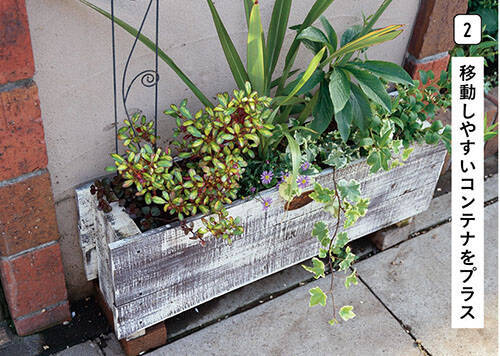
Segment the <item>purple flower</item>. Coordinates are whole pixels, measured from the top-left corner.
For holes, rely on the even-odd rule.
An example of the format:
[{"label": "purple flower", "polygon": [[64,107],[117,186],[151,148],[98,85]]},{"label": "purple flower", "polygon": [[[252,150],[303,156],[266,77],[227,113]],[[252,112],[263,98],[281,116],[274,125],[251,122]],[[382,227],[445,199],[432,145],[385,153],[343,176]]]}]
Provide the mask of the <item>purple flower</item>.
[{"label": "purple flower", "polygon": [[301,170],[304,171],[308,170],[310,167],[310,163],[306,161],[307,162],[304,162],[301,166]]},{"label": "purple flower", "polygon": [[279,184],[280,184],[286,181],[286,180],[289,176],[289,173],[288,172],[284,172],[282,171],[280,175],[280,179]]},{"label": "purple flower", "polygon": [[264,171],[261,175],[260,179],[261,179],[262,184],[270,184],[272,180],[273,176],[274,175],[272,171]]},{"label": "purple flower", "polygon": [[256,191],[256,188],[255,187],[251,187],[250,190],[250,191],[253,195]]},{"label": "purple flower", "polygon": [[270,206],[272,202],[272,198],[265,198],[267,199],[263,199],[262,202],[263,209],[264,211],[268,209]]},{"label": "purple flower", "polygon": [[310,177],[308,176],[299,176],[297,179],[298,187],[302,189],[304,189],[309,186],[310,182]]}]

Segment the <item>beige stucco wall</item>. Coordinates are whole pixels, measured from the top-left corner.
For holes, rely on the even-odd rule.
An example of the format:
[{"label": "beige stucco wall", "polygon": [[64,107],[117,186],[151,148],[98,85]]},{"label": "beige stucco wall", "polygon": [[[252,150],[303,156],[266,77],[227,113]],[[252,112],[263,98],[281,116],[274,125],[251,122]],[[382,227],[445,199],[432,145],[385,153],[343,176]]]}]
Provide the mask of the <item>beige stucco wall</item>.
[{"label": "beige stucco wall", "polygon": [[[35,80],[39,88],[52,182],[55,198],[64,264],[70,296],[75,300],[91,292],[91,285],[85,280],[78,243],[76,206],[74,198],[74,187],[103,174],[104,167],[111,164],[109,154],[114,148],[112,77],[110,23],[103,17],[74,0],[26,0],[27,4],[36,68]],[[160,45],[208,96],[232,89],[234,84],[225,60],[205,0],[161,0]],[[395,0],[379,21],[378,25],[405,24],[405,32],[395,40],[369,50],[368,57],[402,63],[420,0]],[[373,13],[382,0],[337,0],[325,14],[340,35],[346,28],[361,21],[363,13],[367,15]],[[188,97],[191,109],[199,108],[199,102],[167,66],[160,62],[159,107],[163,109]],[[242,2],[237,0],[216,0],[216,5],[241,55],[245,53],[246,27]],[[148,0],[115,0],[118,16],[125,18],[136,26]],[[129,101],[129,108],[140,108],[149,115],[153,112],[152,92],[139,87],[134,91]],[[133,76],[142,70],[152,68],[153,58],[150,51],[140,45],[133,57],[129,74]],[[310,0],[295,0],[289,25],[299,24],[314,1]],[[118,67],[122,69],[131,37],[119,29],[117,36],[119,55]],[[269,21],[274,0],[260,0],[262,15],[266,28]],[[174,124],[160,114],[160,136],[168,138]],[[303,66],[312,55],[304,49],[299,55],[296,67]],[[152,23],[147,23],[145,33],[151,33]],[[295,35],[290,30],[287,36],[288,44]],[[110,0],[94,0],[99,4],[107,4]],[[124,119],[120,105],[119,119]]]}]

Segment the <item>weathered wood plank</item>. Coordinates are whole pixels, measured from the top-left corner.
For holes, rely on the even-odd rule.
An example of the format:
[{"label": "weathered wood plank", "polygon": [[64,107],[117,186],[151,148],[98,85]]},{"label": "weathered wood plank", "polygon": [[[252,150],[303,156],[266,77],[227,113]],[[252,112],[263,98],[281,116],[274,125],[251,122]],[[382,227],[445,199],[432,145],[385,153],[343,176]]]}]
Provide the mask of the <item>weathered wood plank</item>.
[{"label": "weathered wood plank", "polygon": [[[228,246],[225,242],[210,239],[204,248],[198,242],[189,240],[179,229],[162,228],[111,243],[109,247],[114,299],[117,316],[116,330],[119,338],[128,336],[135,331],[156,323],[196,305],[314,256],[317,251],[317,245],[310,235],[313,223],[321,218],[328,218],[314,202],[303,208],[289,212],[283,222],[283,207],[281,202],[273,212],[263,213],[259,202],[247,201],[234,204],[230,209],[236,209],[235,216],[245,215],[243,221],[253,228]],[[360,237],[425,210],[429,204],[444,157],[443,147],[418,146],[410,161],[401,167],[374,175],[368,175],[368,167],[360,161],[337,173],[337,177],[348,179],[355,178],[361,181],[364,194],[370,196],[372,200],[366,217],[362,218],[349,232],[351,239]],[[325,175],[317,179],[326,185],[331,184],[331,178]],[[275,190],[263,194],[277,194]]]},{"label": "weathered wood plank", "polygon": [[97,278],[97,265],[96,236],[96,222],[97,202],[94,196],[90,192],[90,187],[92,183],[88,183],[81,186],[76,189],[76,198],[78,209],[78,218],[79,240],[83,255],[84,268],[87,280],[92,280]]}]

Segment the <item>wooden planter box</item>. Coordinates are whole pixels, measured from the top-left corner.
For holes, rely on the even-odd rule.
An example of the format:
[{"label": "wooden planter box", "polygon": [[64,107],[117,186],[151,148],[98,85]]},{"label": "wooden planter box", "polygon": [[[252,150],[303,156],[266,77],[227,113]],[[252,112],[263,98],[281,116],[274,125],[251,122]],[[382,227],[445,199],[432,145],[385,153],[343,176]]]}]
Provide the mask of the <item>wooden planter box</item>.
[{"label": "wooden planter box", "polygon": [[[231,246],[223,240],[208,239],[205,246],[188,238],[176,223],[142,233],[130,217],[114,202],[112,213],[106,214],[96,209],[97,201],[89,192],[90,183],[78,188],[76,192],[80,215],[79,222],[81,243],[88,280],[98,277],[101,290],[113,314],[115,331],[119,339],[129,337],[146,328],[193,307],[283,269],[315,256],[318,250],[318,241],[311,236],[312,225],[320,219],[334,224],[329,215],[321,210],[319,204],[312,202],[299,209],[285,212],[276,188],[270,189],[260,194],[262,198],[272,198],[273,202],[269,210],[263,211],[261,202],[255,199],[236,201],[227,208],[231,216],[240,216],[245,227],[245,233],[233,239]],[[356,179],[361,183],[362,195],[371,199],[367,214],[348,230],[349,238],[353,240],[420,213],[428,208],[436,185],[446,152],[444,145],[434,146],[416,146],[410,158],[405,164],[390,171],[371,174],[363,158],[336,172],[337,179]],[[326,170],[314,179],[325,186],[333,189],[332,170]],[[202,224],[198,217],[193,217],[195,228]]]}]

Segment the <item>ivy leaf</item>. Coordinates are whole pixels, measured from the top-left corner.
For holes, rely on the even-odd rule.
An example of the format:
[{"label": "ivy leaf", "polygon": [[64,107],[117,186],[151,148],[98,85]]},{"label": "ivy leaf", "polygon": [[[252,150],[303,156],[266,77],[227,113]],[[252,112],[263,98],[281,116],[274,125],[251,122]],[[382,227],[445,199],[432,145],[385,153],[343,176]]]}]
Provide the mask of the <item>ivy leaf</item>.
[{"label": "ivy leaf", "polygon": [[321,221],[317,221],[319,222],[316,222],[313,229],[312,234],[315,237],[320,241],[321,245],[325,247],[328,246],[330,240],[328,234],[329,236],[329,232],[327,227],[325,223]]},{"label": "ivy leaf", "polygon": [[334,167],[338,169],[345,167],[348,163],[346,154],[344,152],[337,150],[333,150],[329,152],[327,159],[322,162],[325,164]]},{"label": "ivy leaf", "polygon": [[348,228],[352,226],[358,219],[360,217],[357,211],[353,206],[349,205],[346,209],[344,215],[345,218],[344,223],[344,228]]},{"label": "ivy leaf", "polygon": [[337,218],[339,213],[339,203],[337,199],[334,199],[332,196],[332,201],[328,203],[323,207],[325,211],[334,217]]},{"label": "ivy leaf", "polygon": [[346,198],[353,202],[357,202],[361,199],[360,184],[360,183],[353,179],[351,179],[348,183],[346,180],[342,179],[337,184],[339,191],[341,195],[344,199]]},{"label": "ivy leaf", "polygon": [[356,316],[354,312],[352,311],[353,307],[353,306],[346,305],[341,308],[340,307],[339,313],[343,320],[346,321],[351,319],[355,317]]},{"label": "ivy leaf", "polygon": [[327,256],[328,251],[326,249],[320,248],[318,256],[321,258],[326,258]]},{"label": "ivy leaf", "polygon": [[358,284],[358,280],[356,274],[356,270],[354,270],[351,274],[347,276],[344,283],[346,288],[348,288],[352,285],[356,285]]},{"label": "ivy leaf", "polygon": [[360,217],[365,216],[369,205],[370,199],[368,198],[362,198],[356,205],[356,210],[357,210]]},{"label": "ivy leaf", "polygon": [[348,246],[345,251],[346,252],[346,256],[345,257],[339,265],[340,270],[347,271],[348,267],[349,268],[356,258],[356,254],[355,256],[351,251],[350,247]]},{"label": "ivy leaf", "polygon": [[326,304],[326,300],[327,296],[326,295],[320,288],[321,287],[316,287],[309,290],[310,296],[311,294],[309,306],[311,307],[316,305],[319,304],[323,306],[327,305]]},{"label": "ivy leaf", "polygon": [[[350,241],[346,232],[340,232],[337,236],[335,241],[334,248],[339,250],[344,248],[344,246]],[[338,254],[337,252],[334,253]]]},{"label": "ivy leaf", "polygon": [[[313,192],[308,196],[317,202],[322,203],[328,203],[333,199],[334,193],[334,192],[327,188],[323,188],[319,183],[315,183],[314,186],[314,192]],[[280,187],[281,189],[281,184]]]},{"label": "ivy leaf", "polygon": [[329,321],[328,323],[333,326],[334,325],[339,323],[337,319],[334,318],[330,320]]},{"label": "ivy leaf", "polygon": [[321,277],[325,277],[325,273],[324,269],[325,267],[324,263],[320,260],[318,258],[314,257],[313,259],[312,257],[313,267],[305,266],[307,265],[302,265],[302,266],[305,270],[314,274],[315,274],[314,278],[317,279]]}]

